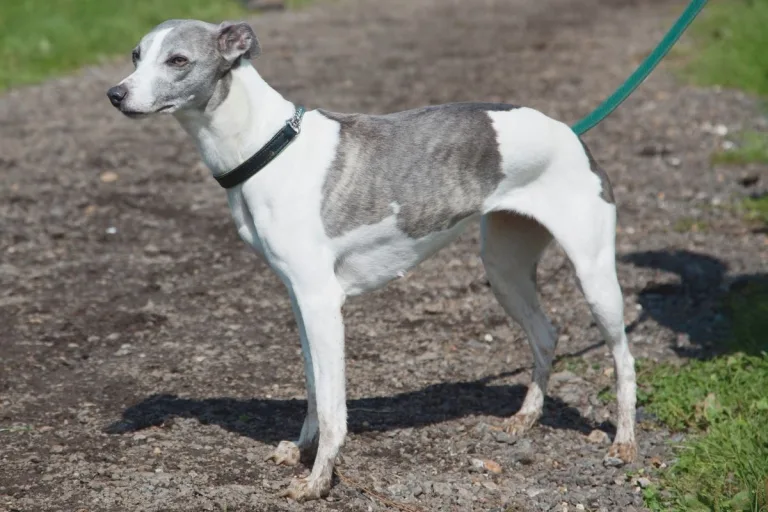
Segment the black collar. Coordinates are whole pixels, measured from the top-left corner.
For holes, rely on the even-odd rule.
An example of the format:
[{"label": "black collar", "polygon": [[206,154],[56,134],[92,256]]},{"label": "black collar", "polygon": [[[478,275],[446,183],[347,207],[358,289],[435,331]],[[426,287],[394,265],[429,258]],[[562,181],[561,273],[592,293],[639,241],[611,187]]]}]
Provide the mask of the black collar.
[{"label": "black collar", "polygon": [[222,175],[214,177],[221,186],[226,189],[232,188],[243,183],[265,167],[293,141],[300,131],[302,118],[305,112],[305,107],[298,105],[294,114],[286,123],[284,127],[274,135],[274,137],[252,156],[235,168]]}]

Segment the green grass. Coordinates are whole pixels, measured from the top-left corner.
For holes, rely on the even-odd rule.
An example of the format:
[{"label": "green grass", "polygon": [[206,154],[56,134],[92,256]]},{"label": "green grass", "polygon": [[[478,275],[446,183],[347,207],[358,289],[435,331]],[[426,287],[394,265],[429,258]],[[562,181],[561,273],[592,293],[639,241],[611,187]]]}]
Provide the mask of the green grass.
[{"label": "green grass", "polygon": [[749,131],[743,133],[738,137],[736,145],[733,149],[719,151],[712,156],[713,163],[724,164],[742,165],[750,163],[759,163],[768,164],[768,133]]},{"label": "green grass", "polygon": [[640,402],[671,429],[690,432],[687,440],[676,448],[678,459],[671,467],[660,475],[660,485],[665,495],[656,488],[645,491],[646,505],[653,510],[736,512],[747,511],[768,512],[768,361],[768,285],[753,283],[729,294],[725,306],[732,322],[732,339],[724,348],[729,353],[708,360],[692,361],[682,366],[661,365],[641,375]]},{"label": "green grass", "polygon": [[[638,372],[640,387],[637,398],[645,408],[673,430],[687,432],[685,440],[675,448],[677,457],[669,468],[660,472],[658,485],[643,490],[646,507],[654,511],[768,512],[768,283],[756,281],[730,292],[723,303],[731,325],[730,339],[721,348],[723,354],[706,360],[695,360],[679,367],[665,364]],[[696,84],[734,87],[763,96],[768,94],[768,0],[723,0],[709,3],[700,19],[692,26],[693,45],[684,53],[687,58],[683,73]],[[713,156],[713,162],[727,164],[768,163],[768,133],[744,132],[733,150],[719,152]],[[748,218],[768,226],[768,196],[746,199],[743,203]],[[694,229],[694,221],[686,219],[674,227],[678,230]]]},{"label": "green grass", "polygon": [[719,0],[708,3],[703,12],[690,28],[695,44],[688,49],[688,63],[683,71],[696,83],[702,85],[719,85],[738,88],[760,95],[768,95],[768,29],[768,0]]},{"label": "green grass", "polygon": [[768,195],[762,195],[764,196],[753,198],[748,198],[743,201],[743,205],[746,211],[748,219],[760,222],[766,226],[768,226]]},{"label": "green grass", "polygon": [[127,1],[81,0],[1,0],[0,6],[0,89],[42,81],[53,76],[70,72],[85,65],[98,63],[117,54],[125,53],[126,62],[133,46],[148,29],[169,18],[196,18],[218,23],[225,19],[241,19],[247,14],[238,0],[141,0]]}]

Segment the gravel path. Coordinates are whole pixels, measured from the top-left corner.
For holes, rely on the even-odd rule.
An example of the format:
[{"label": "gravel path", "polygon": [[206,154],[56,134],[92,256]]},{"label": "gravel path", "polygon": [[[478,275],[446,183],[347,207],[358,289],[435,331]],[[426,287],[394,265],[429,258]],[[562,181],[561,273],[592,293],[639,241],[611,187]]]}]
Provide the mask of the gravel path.
[{"label": "gravel path", "polygon": [[[305,406],[298,337],[282,285],[236,237],[222,192],[201,166],[189,140],[170,119],[131,123],[112,110],[103,92],[127,71],[127,55],[121,63],[0,95],[0,511],[291,511],[295,510],[388,511],[383,501],[360,492],[359,485],[424,511],[513,510],[642,510],[638,483],[626,472],[670,462],[669,435],[646,418],[639,432],[641,459],[631,468],[603,468],[605,441],[594,429],[613,435],[613,403],[600,401],[597,394],[612,383],[611,362],[559,249],[551,248],[539,269],[544,301],[560,333],[559,360],[542,424],[514,443],[494,429],[520,406],[532,360],[519,328],[510,325],[488,290],[478,257],[476,228],[409,276],[372,295],[352,301],[346,306],[350,428],[342,473],[352,481],[337,482],[327,500],[303,506],[274,497],[296,471],[262,462],[278,440],[298,434]],[[594,107],[629,74],[665,31],[677,11],[664,1],[589,0],[339,0],[253,20],[266,54],[256,64],[267,80],[290,99],[334,110],[386,112],[433,103],[467,100],[503,101],[529,105],[571,123]],[[586,137],[612,179],[620,211],[618,250],[631,340],[636,356],[668,361],[708,352],[724,327],[717,300],[736,280],[766,272],[768,238],[742,221],[730,205],[741,196],[766,190],[766,168],[712,168],[709,157],[735,130],[766,127],[753,100],[739,93],[683,87],[662,68],[614,115]],[[501,473],[475,467],[472,459],[496,461]],[[740,184],[746,175],[759,180],[748,189]]]}]

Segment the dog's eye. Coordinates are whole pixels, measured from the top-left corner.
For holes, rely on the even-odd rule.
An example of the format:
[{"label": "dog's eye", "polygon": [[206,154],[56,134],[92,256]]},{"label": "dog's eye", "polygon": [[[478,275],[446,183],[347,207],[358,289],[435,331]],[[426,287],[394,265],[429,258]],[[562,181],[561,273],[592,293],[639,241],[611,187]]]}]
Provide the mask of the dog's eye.
[{"label": "dog's eye", "polygon": [[140,59],[140,50],[141,49],[137,48],[132,51],[132,59],[134,66]]},{"label": "dog's eye", "polygon": [[178,67],[182,67],[186,65],[189,61],[186,57],[180,55],[176,55],[168,59],[167,63],[170,65]]}]

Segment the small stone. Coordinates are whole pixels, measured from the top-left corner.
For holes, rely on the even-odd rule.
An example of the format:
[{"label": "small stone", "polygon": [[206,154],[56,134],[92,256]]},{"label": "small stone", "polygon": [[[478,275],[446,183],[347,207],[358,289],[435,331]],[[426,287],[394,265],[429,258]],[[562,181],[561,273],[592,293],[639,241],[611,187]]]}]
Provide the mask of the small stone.
[{"label": "small stone", "polygon": [[624,463],[620,458],[614,457],[604,457],[603,462],[604,466],[609,467],[620,467],[624,465]]},{"label": "small stone", "polygon": [[601,430],[595,429],[588,435],[588,439],[590,443],[600,445],[606,445],[610,443],[610,439],[607,433]]},{"label": "small stone", "polygon": [[500,431],[502,432],[494,432],[494,437],[497,442],[511,445],[515,444],[518,440],[517,436],[513,436],[506,432]]},{"label": "small stone", "polygon": [[545,491],[546,490],[542,489],[531,488],[531,489],[526,490],[526,494],[527,494],[529,498],[534,498],[539,495],[545,492]]},{"label": "small stone", "polygon": [[651,480],[645,477],[642,477],[637,479],[637,483],[640,487],[644,489],[650,486],[651,484]]},{"label": "small stone", "polygon": [[495,482],[491,481],[484,481],[482,485],[487,489],[492,491],[496,491],[499,487],[498,486]]},{"label": "small stone", "polygon": [[122,356],[129,355],[131,352],[131,344],[122,344],[121,346],[115,353],[116,356]]},{"label": "small stone", "polygon": [[452,494],[452,488],[450,483],[442,482],[435,482],[433,485],[433,490],[434,494],[441,496],[447,496]]},{"label": "small stone", "polygon": [[117,233],[117,228],[113,226],[110,226],[104,231],[108,234],[113,235]]},{"label": "small stone", "polygon": [[118,180],[118,174],[112,171],[106,171],[100,174],[100,181],[103,183],[110,183],[114,182]]},{"label": "small stone", "polygon": [[484,339],[484,341],[488,342],[492,342],[493,340],[493,336],[490,334],[485,334]]},{"label": "small stone", "polygon": [[577,382],[582,380],[575,374],[567,370],[555,373],[551,376],[550,381],[553,385],[556,385],[567,382]]},{"label": "small stone", "polygon": [[496,462],[489,459],[483,460],[483,465],[484,469],[492,473],[496,474],[500,474],[502,471],[502,467]]},{"label": "small stone", "polygon": [[408,488],[403,484],[397,484],[391,485],[387,488],[388,492],[393,495],[399,497],[404,497],[408,496],[409,492]]}]

